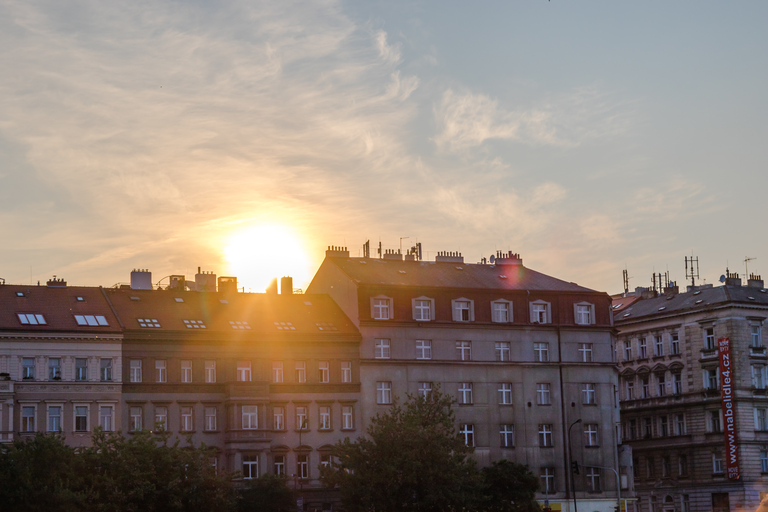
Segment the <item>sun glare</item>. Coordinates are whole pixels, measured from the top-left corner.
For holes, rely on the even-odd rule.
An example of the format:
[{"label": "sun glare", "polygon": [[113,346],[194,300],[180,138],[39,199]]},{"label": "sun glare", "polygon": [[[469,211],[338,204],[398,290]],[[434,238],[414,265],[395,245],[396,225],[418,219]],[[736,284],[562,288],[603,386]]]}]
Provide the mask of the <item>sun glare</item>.
[{"label": "sun glare", "polygon": [[311,277],[311,271],[306,250],[300,238],[289,227],[278,225],[261,225],[237,231],[230,236],[224,250],[224,256],[229,274],[238,278],[238,286],[248,292],[264,292],[272,279],[277,278],[279,283],[281,277],[292,276],[294,289],[308,285]]}]

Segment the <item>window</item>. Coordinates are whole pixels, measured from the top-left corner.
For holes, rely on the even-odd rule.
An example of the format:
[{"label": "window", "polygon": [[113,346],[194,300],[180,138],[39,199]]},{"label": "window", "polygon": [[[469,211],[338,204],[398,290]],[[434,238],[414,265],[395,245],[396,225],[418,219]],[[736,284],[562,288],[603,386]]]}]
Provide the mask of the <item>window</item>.
[{"label": "window", "polygon": [[710,327],[705,329],[704,334],[704,341],[705,349],[709,350],[713,350],[716,348],[714,332],[714,328]]},{"label": "window", "polygon": [[331,406],[319,406],[319,430],[331,430]]},{"label": "window", "polygon": [[143,427],[142,424],[143,412],[142,407],[138,406],[131,406],[130,409],[130,420],[129,431],[134,432],[141,431]]},{"label": "window", "polygon": [[234,329],[237,330],[237,329],[244,330],[249,330],[252,328],[251,327],[247,321],[229,321],[230,326]]},{"label": "window", "polygon": [[105,317],[100,315],[74,315],[76,321],[79,326],[107,326],[109,325]]},{"label": "window", "polygon": [[155,409],[155,429],[162,431],[166,430],[168,425],[167,420],[168,411],[167,413],[167,407],[163,406],[156,406]]},{"label": "window", "polygon": [[160,328],[161,326],[157,319],[151,318],[138,318],[137,321],[141,328]]},{"label": "window", "polygon": [[755,348],[759,348],[763,346],[762,344],[761,331],[761,325],[750,325],[751,337],[751,347]]},{"label": "window", "polygon": [[48,358],[48,376],[49,380],[61,380],[61,358]]},{"label": "window", "polygon": [[105,431],[113,431],[113,418],[114,408],[111,406],[99,406],[99,426]]},{"label": "window", "polygon": [[203,321],[201,320],[184,320],[185,327],[189,329],[205,329],[206,327]]},{"label": "window", "polygon": [[686,476],[688,473],[688,458],[686,454],[680,454],[678,458],[678,472],[679,476]]},{"label": "window", "polygon": [[181,406],[181,432],[190,432],[194,430],[193,419],[193,406]]},{"label": "window", "polygon": [[259,472],[258,455],[244,455],[242,465],[243,479],[255,479],[259,477]]},{"label": "window", "polygon": [[723,469],[722,458],[719,454],[713,453],[712,456],[712,470],[713,474],[719,474],[723,473]]},{"label": "window", "polygon": [[279,431],[285,429],[285,411],[284,407],[280,406],[275,406],[277,407],[273,407],[273,429]]},{"label": "window", "polygon": [[656,373],[657,387],[657,396],[662,397],[666,395],[666,377],[664,373]]},{"label": "window", "polygon": [[640,377],[641,383],[641,396],[643,399],[650,398],[650,379],[648,375]]},{"label": "window", "polygon": [[284,379],[283,378],[283,361],[272,361],[272,383],[282,383]]},{"label": "window", "polygon": [[675,415],[675,435],[685,435],[686,433],[685,419],[685,415],[681,413]]},{"label": "window", "polygon": [[555,472],[554,468],[540,468],[540,488],[544,491],[545,495],[555,493],[556,491],[554,484],[555,482]]},{"label": "window", "polygon": [[378,320],[388,320],[393,318],[392,303],[392,298],[372,298],[372,318]]},{"label": "window", "polygon": [[550,323],[550,304],[542,301],[537,301],[530,304],[530,314],[532,323],[545,324]]},{"label": "window", "polygon": [[375,339],[375,350],[374,357],[377,359],[390,359],[390,339]]},{"label": "window", "polygon": [[709,432],[721,432],[721,428],[720,411],[718,410],[712,410],[707,412],[707,424]]},{"label": "window", "polygon": [[549,362],[549,342],[537,342],[533,344],[534,349],[535,361],[540,362]]},{"label": "window", "polygon": [[659,435],[663,437],[667,437],[670,433],[669,428],[669,419],[667,415],[663,415],[659,417]]},{"label": "window", "polygon": [[510,342],[496,342],[495,347],[496,361],[500,361],[504,362],[506,361],[510,361],[510,356],[511,352],[510,347]]},{"label": "window", "polygon": [[551,405],[551,387],[550,383],[537,383],[536,401],[538,405]]},{"label": "window", "polygon": [[598,492],[601,490],[600,481],[600,469],[593,467],[588,467],[585,478],[587,482],[587,490],[590,492]]},{"label": "window", "polygon": [[458,394],[459,396],[458,402],[462,405],[469,405],[473,404],[473,384],[470,382],[463,382],[459,384]]},{"label": "window", "polygon": [[756,407],[754,410],[754,420],[755,430],[760,431],[764,431],[768,430],[768,409],[764,408],[760,408]]},{"label": "window", "polygon": [[204,411],[205,417],[205,422],[204,427],[205,431],[217,431],[217,406],[206,406]]},{"label": "window", "polygon": [[638,357],[641,359],[645,359],[648,357],[647,352],[647,338],[643,337],[639,339],[639,352]]},{"label": "window", "polygon": [[155,377],[157,383],[163,383],[167,382],[167,375],[166,360],[156,360],[155,363],[156,374]]},{"label": "window", "polygon": [[341,379],[342,383],[352,383],[352,363],[348,361],[342,361],[341,364]]},{"label": "window", "polygon": [[584,383],[582,389],[582,403],[585,405],[596,405],[596,398],[595,391],[596,385],[593,383]]},{"label": "window", "polygon": [[181,383],[192,383],[192,360],[181,360]]},{"label": "window", "polygon": [[431,321],[434,317],[434,301],[435,300],[423,297],[412,300],[413,315],[413,319],[417,321]]},{"label": "window", "polygon": [[763,447],[760,451],[760,460],[761,472],[764,473],[768,473],[768,448]]},{"label": "window", "polygon": [[48,406],[48,432],[61,432],[62,429],[61,424],[61,406]]},{"label": "window", "polygon": [[112,358],[104,358],[100,360],[100,373],[101,381],[112,381]]},{"label": "window", "polygon": [[580,354],[580,358],[582,362],[592,362],[593,356],[592,343],[580,343],[578,350]]},{"label": "window", "polygon": [[43,315],[39,314],[27,314],[19,313],[17,315],[21,324],[28,325],[46,325],[46,321]]},{"label": "window", "polygon": [[75,421],[74,428],[75,432],[84,432],[88,431],[88,406],[82,405],[74,405],[74,417]]},{"label": "window", "polygon": [[624,343],[624,361],[628,361],[632,360],[632,344],[631,340],[626,340]]},{"label": "window", "polygon": [[416,340],[416,359],[427,360],[432,358],[431,345],[431,340]]},{"label": "window", "polygon": [[205,375],[206,383],[215,383],[217,379],[216,376],[216,360],[205,360]]},{"label": "window", "polygon": [[329,383],[330,379],[330,375],[329,362],[327,361],[320,361],[318,365],[318,377],[320,383]]},{"label": "window", "polygon": [[680,373],[674,373],[672,374],[673,382],[672,380],[673,386],[673,394],[676,395],[681,395],[682,393],[682,377]]},{"label": "window", "polygon": [[418,394],[423,398],[427,399],[432,392],[433,386],[432,382],[419,382]]},{"label": "window", "polygon": [[552,424],[539,424],[538,438],[539,446],[542,447],[552,447],[553,445]]},{"label": "window", "polygon": [[75,381],[88,381],[88,366],[86,358],[75,358]]},{"label": "window", "polygon": [[295,361],[295,375],[297,383],[306,383],[306,361]]},{"label": "window", "polygon": [[296,430],[301,431],[305,431],[309,429],[308,412],[306,406],[296,406],[296,422],[295,426]]},{"label": "window", "polygon": [[660,335],[655,335],[654,338],[654,356],[659,357],[664,355],[663,341],[663,337]]},{"label": "window", "polygon": [[342,406],[342,430],[352,430],[354,427],[354,423],[353,406],[349,405],[344,405],[346,406]]},{"label": "window", "polygon": [[241,412],[242,424],[242,429],[249,430],[258,428],[258,407],[254,405],[244,405]]},{"label": "window", "polygon": [[512,383],[500,383],[498,390],[498,403],[502,405],[512,405]]},{"label": "window", "polygon": [[35,406],[22,406],[22,423],[21,427],[23,432],[31,432],[35,431]]},{"label": "window", "polygon": [[391,389],[391,382],[377,382],[377,404],[392,404]]},{"label": "window", "polygon": [[129,378],[131,383],[138,383],[142,382],[142,360],[130,360],[130,373]]},{"label": "window", "polygon": [[322,468],[326,468],[330,467],[331,461],[331,455],[326,453],[325,454],[321,454],[321,460],[320,464]]},{"label": "window", "polygon": [[751,365],[752,380],[753,386],[757,389],[766,389],[766,365]]},{"label": "window", "polygon": [[719,373],[717,368],[711,368],[707,369],[703,369],[703,387],[708,390],[715,390],[719,389]]},{"label": "window", "polygon": [[466,299],[457,299],[452,301],[453,320],[459,322],[467,322],[474,321],[473,301]]},{"label": "window", "polygon": [[496,323],[508,323],[512,321],[512,314],[511,303],[507,301],[495,301],[491,303],[492,307],[492,321]]},{"label": "window", "polygon": [[251,361],[237,361],[237,381],[242,382],[251,382]]},{"label": "window", "polygon": [[598,446],[598,424],[585,424],[584,429],[584,446]]},{"label": "window", "polygon": [[680,354],[680,346],[679,337],[678,333],[672,333],[671,336],[671,354],[676,355]]},{"label": "window", "polygon": [[514,448],[514,426],[510,424],[501,424],[500,427],[500,446],[503,448]]},{"label": "window", "polygon": [[650,418],[645,418],[643,419],[644,427],[644,437],[647,438],[651,438],[653,434],[653,426],[652,419]]},{"label": "window", "polygon": [[475,446],[474,431],[474,424],[462,424],[460,432],[466,446],[473,447]]},{"label": "window", "polygon": [[456,344],[457,355],[457,359],[463,361],[471,361],[471,341],[457,341]]},{"label": "window", "polygon": [[309,456],[306,454],[299,454],[297,457],[297,476],[301,479],[305,479],[309,478]]},{"label": "window", "polygon": [[284,455],[275,455],[274,458],[273,469],[274,475],[279,476],[285,476],[285,464],[286,464]]},{"label": "window", "polygon": [[629,433],[628,437],[631,441],[631,439],[637,439],[638,437],[637,426],[637,420],[632,418],[629,422]]},{"label": "window", "polygon": [[580,303],[575,305],[575,323],[579,325],[589,325],[594,323],[594,307],[592,304],[584,303]]}]

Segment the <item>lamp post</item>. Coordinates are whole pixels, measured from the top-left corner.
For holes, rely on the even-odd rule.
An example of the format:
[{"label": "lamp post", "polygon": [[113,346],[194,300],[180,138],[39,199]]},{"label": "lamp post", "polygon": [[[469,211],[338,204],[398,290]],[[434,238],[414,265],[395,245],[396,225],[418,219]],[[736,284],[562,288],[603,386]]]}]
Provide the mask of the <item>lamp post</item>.
[{"label": "lamp post", "polygon": [[613,471],[616,476],[617,486],[617,503],[618,505],[617,512],[621,512],[621,507],[620,478],[619,472],[615,469],[611,467],[591,466],[600,469],[605,469]]},{"label": "lamp post", "polygon": [[[302,469],[297,460],[297,474],[299,486],[299,495],[296,501],[297,506],[297,510],[303,510],[304,501],[303,498],[303,473]],[[297,459],[300,455],[299,454],[302,449],[302,434],[307,425],[307,420],[308,419],[304,418],[301,423],[299,427],[299,453],[297,453]]]},{"label": "lamp post", "polygon": [[573,494],[574,512],[578,512],[577,509],[577,503],[575,487],[572,464],[573,464],[572,450],[571,435],[571,430],[573,426],[582,422],[581,417],[569,425],[568,430],[568,454],[569,466],[567,470],[570,476],[569,475],[568,481],[570,481],[570,489]]}]

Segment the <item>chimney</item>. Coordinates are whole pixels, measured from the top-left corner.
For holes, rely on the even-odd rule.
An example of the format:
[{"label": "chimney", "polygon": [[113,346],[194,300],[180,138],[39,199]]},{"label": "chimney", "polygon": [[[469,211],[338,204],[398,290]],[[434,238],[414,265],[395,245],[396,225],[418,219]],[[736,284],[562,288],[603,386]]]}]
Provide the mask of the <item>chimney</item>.
[{"label": "chimney", "polygon": [[287,276],[281,278],[280,289],[281,295],[292,295],[293,293],[292,277]]},{"label": "chimney", "polygon": [[739,273],[731,273],[727,271],[726,273],[725,286],[742,286],[742,281],[738,274]]},{"label": "chimney", "polygon": [[753,288],[760,288],[760,289],[764,288],[764,282],[761,277],[760,275],[750,274],[748,279],[747,286]]},{"label": "chimney", "polygon": [[349,258],[349,252],[347,247],[328,246],[328,248],[326,251],[326,258],[331,257],[336,257]]},{"label": "chimney", "polygon": [[55,275],[52,278],[47,281],[47,287],[52,288],[65,288],[67,287],[67,283],[63,278],[57,279]]},{"label": "chimney", "polygon": [[185,276],[181,275],[172,275],[168,278],[170,279],[168,289],[184,291],[186,290],[186,281]]},{"label": "chimney", "polygon": [[211,272],[201,272],[201,268],[198,266],[198,272],[195,276],[195,287],[197,291],[216,292],[216,275]]},{"label": "chimney", "polygon": [[237,278],[232,276],[222,276],[218,278],[218,291],[227,294],[234,294],[238,292],[238,287]]},{"label": "chimney", "polygon": [[497,251],[496,257],[493,263],[496,265],[522,265],[522,260],[519,253],[512,253],[510,250],[507,254],[500,252],[502,251]]},{"label": "chimney", "polygon": [[677,282],[670,282],[667,287],[664,288],[664,295],[668,296],[672,296],[678,294],[679,292],[679,286],[675,283]]},{"label": "chimney", "polygon": [[277,295],[278,293],[278,285],[277,278],[273,278],[268,286],[265,291],[269,295]]},{"label": "chimney", "polygon": [[152,290],[152,275],[150,271],[146,269],[135,269],[131,271],[130,285],[130,289],[145,290]]},{"label": "chimney", "polygon": [[388,249],[383,256],[383,259],[388,260],[397,260],[402,261],[403,259],[402,255],[399,249],[397,251],[391,250]]},{"label": "chimney", "polygon": [[464,263],[463,256],[458,252],[454,252],[442,251],[437,253],[435,260],[437,262],[462,263]]}]

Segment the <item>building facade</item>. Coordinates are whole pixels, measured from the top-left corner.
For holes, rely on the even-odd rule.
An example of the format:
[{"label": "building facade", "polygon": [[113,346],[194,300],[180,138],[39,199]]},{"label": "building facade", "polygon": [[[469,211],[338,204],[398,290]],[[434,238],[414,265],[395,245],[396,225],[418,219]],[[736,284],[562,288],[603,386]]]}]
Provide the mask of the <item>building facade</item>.
[{"label": "building facade", "polygon": [[[558,511],[572,508],[573,489],[581,510],[600,511],[614,510],[618,495],[616,470],[626,473],[627,469],[619,469],[617,447],[618,422],[617,373],[613,355],[613,332],[609,296],[526,268],[517,254],[498,255],[493,264],[466,264],[458,254],[443,254],[429,262],[390,253],[381,258],[351,258],[344,248],[331,248],[306,293],[328,293],[357,325],[363,338],[360,350],[361,405],[363,421],[385,411],[396,398],[428,393],[438,387],[456,398],[457,431],[473,448],[481,466],[504,458],[528,465],[541,479],[542,489],[539,498]],[[582,467],[569,482],[571,461]]]},{"label": "building facade", "polygon": [[[619,297],[614,300],[615,324],[618,330],[617,357],[620,368],[621,417],[624,442],[632,447],[638,512],[716,512],[755,511],[768,494],[768,397],[766,390],[768,357],[764,343],[766,318],[768,314],[768,295],[762,281],[754,275],[744,287],[736,276],[729,276],[725,286],[692,288],[681,294],[674,285],[659,296],[637,300]],[[721,354],[730,348],[730,358],[722,357],[727,364],[721,369]]]}]

